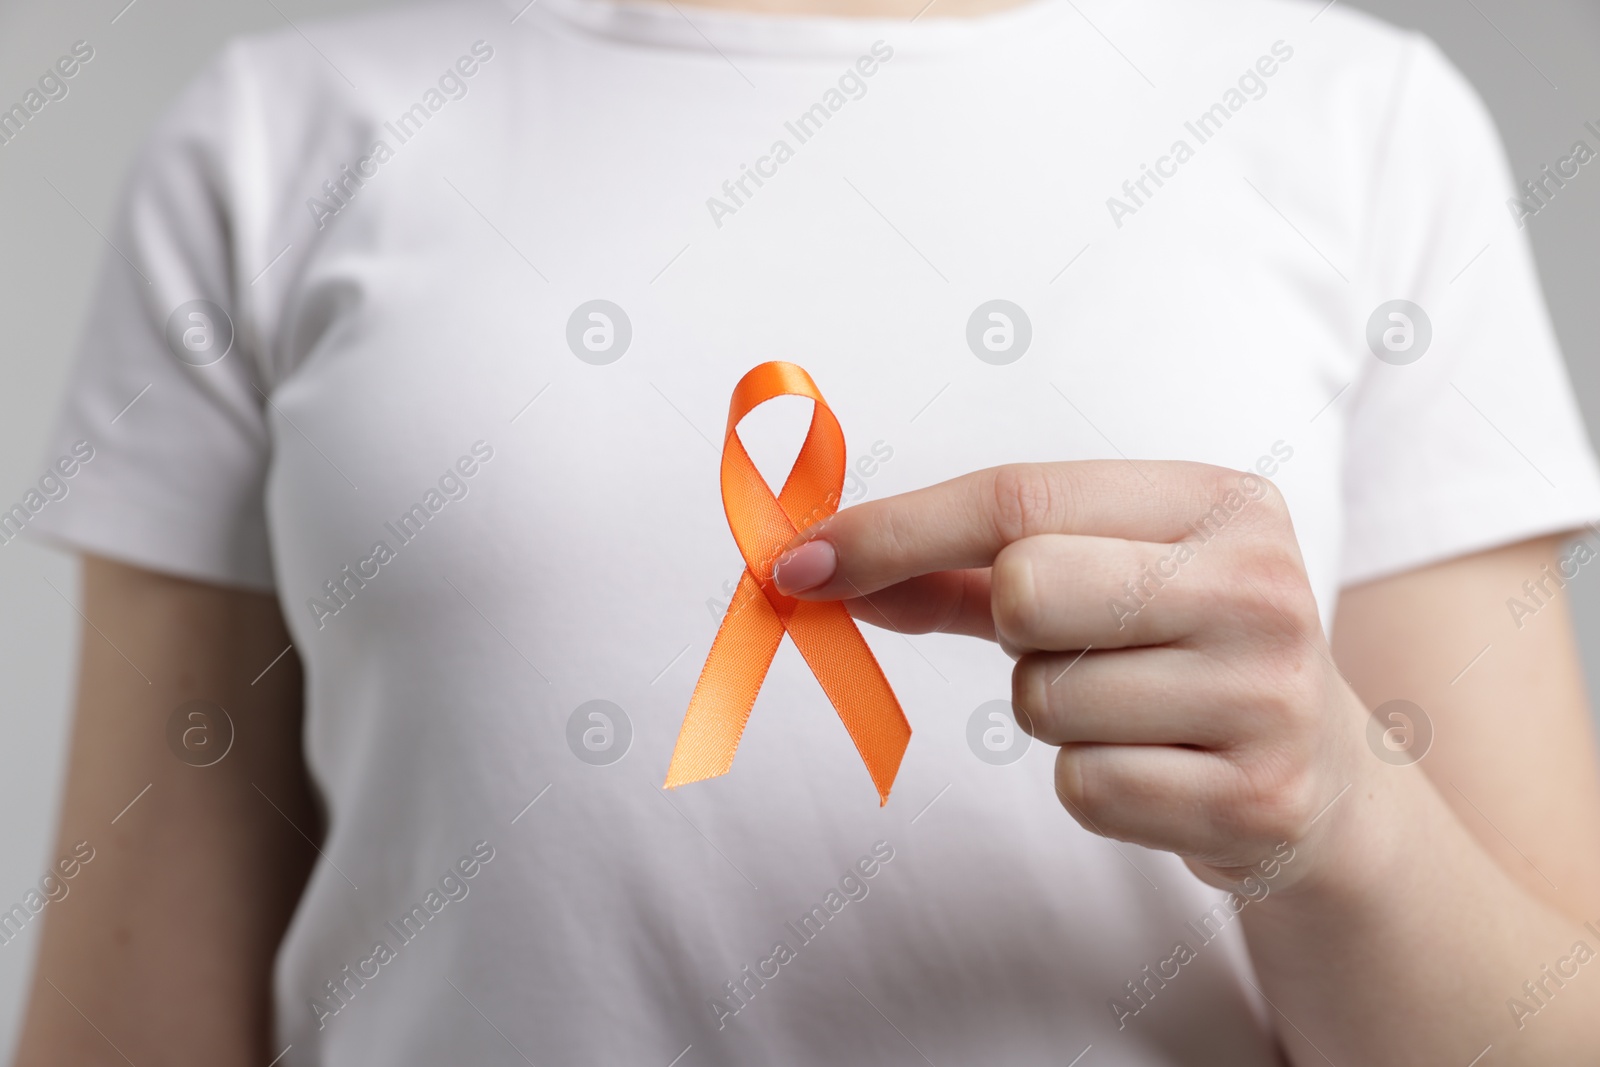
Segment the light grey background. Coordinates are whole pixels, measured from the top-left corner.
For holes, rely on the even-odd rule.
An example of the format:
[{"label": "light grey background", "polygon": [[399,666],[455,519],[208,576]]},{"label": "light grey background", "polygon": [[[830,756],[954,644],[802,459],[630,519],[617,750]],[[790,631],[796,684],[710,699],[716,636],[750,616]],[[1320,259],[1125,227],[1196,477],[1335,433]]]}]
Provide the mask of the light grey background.
[{"label": "light grey background", "polygon": [[[63,100],[51,102],[19,139],[0,148],[0,507],[18,498],[43,469],[40,442],[53,415],[98,262],[108,251],[102,237],[122,170],[155,115],[227,36],[379,5],[372,0],[138,0],[63,4],[0,1],[0,102],[9,107],[74,40],[87,39],[97,51]],[[9,906],[38,881],[48,865],[68,726],[78,628],[76,572],[72,560],[20,541],[0,547],[0,905]],[[1582,124],[1600,119],[1600,5],[1591,0],[1366,0],[1358,5],[1395,23],[1419,28],[1434,38],[1475,83],[1496,114],[1518,179],[1530,178],[1565,154],[1577,138],[1595,141]],[[1600,321],[1600,171],[1587,166],[1530,225],[1548,299],[1592,432],[1600,425],[1600,369],[1593,357]],[[39,929],[33,923],[13,943],[0,947],[0,1050],[10,1051]],[[1600,592],[1585,571],[1570,588],[1591,679],[1600,676]]]}]

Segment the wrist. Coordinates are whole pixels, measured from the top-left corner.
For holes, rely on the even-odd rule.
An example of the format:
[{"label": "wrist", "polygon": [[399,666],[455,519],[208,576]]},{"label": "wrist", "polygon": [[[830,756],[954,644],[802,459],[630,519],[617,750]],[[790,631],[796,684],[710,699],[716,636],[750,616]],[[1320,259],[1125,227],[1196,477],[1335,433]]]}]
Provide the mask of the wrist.
[{"label": "wrist", "polygon": [[1375,758],[1367,749],[1365,739],[1366,708],[1361,707],[1361,729],[1352,729],[1341,765],[1344,773],[1329,776],[1329,800],[1313,819],[1307,833],[1295,845],[1299,870],[1275,895],[1281,911],[1319,910],[1341,913],[1392,900],[1397,890],[1412,882],[1420,844],[1446,832],[1451,817],[1421,767],[1416,762],[1397,766]]}]

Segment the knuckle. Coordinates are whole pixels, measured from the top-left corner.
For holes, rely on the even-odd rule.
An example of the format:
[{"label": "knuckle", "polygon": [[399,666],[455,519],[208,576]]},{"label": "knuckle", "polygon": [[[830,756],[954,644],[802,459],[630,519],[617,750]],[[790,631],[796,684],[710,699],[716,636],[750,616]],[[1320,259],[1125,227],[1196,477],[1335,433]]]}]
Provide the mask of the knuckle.
[{"label": "knuckle", "polygon": [[1274,482],[1257,472],[1204,464],[1195,464],[1195,486],[1202,508],[1209,509],[1209,516],[1218,526],[1233,525],[1242,530],[1257,531],[1275,536],[1292,529],[1286,500]]},{"label": "knuckle", "polygon": [[1287,501],[1281,489],[1273,479],[1250,471],[1248,476],[1254,479],[1254,483],[1258,488],[1260,501],[1268,513],[1280,519],[1287,519],[1289,512]]},{"label": "knuckle", "polygon": [[1239,496],[1239,473],[1228,468],[1206,463],[1190,462],[1183,465],[1188,469],[1189,489],[1194,498],[1193,503],[1201,510],[1221,508],[1229,493]]},{"label": "knuckle", "polygon": [[1290,747],[1258,757],[1246,771],[1242,797],[1245,825],[1243,829],[1253,838],[1294,841],[1301,839],[1316,811],[1316,798],[1313,794],[1310,777],[1304,770],[1304,763]]},{"label": "knuckle", "polygon": [[[875,546],[881,559],[898,560],[906,558],[916,540],[916,531],[907,528],[905,516],[899,508],[885,507],[880,509],[875,530],[879,543]],[[828,521],[835,523],[835,528],[844,526],[843,516],[837,515]]]},{"label": "knuckle", "polygon": [[1240,472],[1227,467],[1210,464],[1199,464],[1201,482],[1208,497],[1213,500],[1239,488]]},{"label": "knuckle", "polygon": [[1050,529],[1057,516],[1058,498],[1049,473],[1040,465],[1019,463],[993,468],[990,487],[993,499],[993,520],[1000,539],[1007,543]]},{"label": "knuckle", "polygon": [[1050,713],[1049,696],[1045,673],[1046,665],[1045,658],[1035,654],[1022,656],[1017,662],[1012,673],[1012,695],[1011,700],[1017,725],[1030,736],[1038,737],[1047,730]]},{"label": "knuckle", "polygon": [[1297,745],[1316,735],[1321,725],[1314,694],[1309,691],[1307,661],[1312,654],[1301,641],[1297,643],[1265,669],[1257,672],[1256,684],[1251,700],[1263,736],[1279,739],[1283,743]]},{"label": "knuckle", "polygon": [[1223,478],[1228,487],[1238,490],[1255,504],[1264,510],[1273,510],[1284,507],[1283,497],[1273,480],[1253,470],[1243,469],[1223,468]]},{"label": "knuckle", "polygon": [[1103,837],[1132,842],[1142,836],[1138,828],[1148,818],[1150,802],[1145,790],[1140,789],[1137,783],[1112,770],[1105,760],[1096,758],[1098,746],[1069,743],[1061,746],[1056,759],[1055,786],[1057,797],[1072,818],[1086,830]]},{"label": "knuckle", "polygon": [[1289,638],[1311,637],[1320,630],[1320,617],[1301,562],[1289,547],[1274,539],[1255,543],[1238,564],[1246,582],[1234,584],[1235,602],[1250,625],[1257,631]]},{"label": "knuckle", "polygon": [[1055,766],[1054,785],[1058,799],[1075,819],[1086,826],[1085,815],[1092,821],[1096,810],[1094,799],[1090,794],[1083,755],[1079,748],[1073,745],[1063,745],[1058,752]]},{"label": "knuckle", "polygon": [[1020,646],[1026,646],[1037,632],[1041,621],[1041,612],[1032,556],[1033,548],[1026,539],[1006,545],[996,557],[991,569],[991,613],[997,634]]}]

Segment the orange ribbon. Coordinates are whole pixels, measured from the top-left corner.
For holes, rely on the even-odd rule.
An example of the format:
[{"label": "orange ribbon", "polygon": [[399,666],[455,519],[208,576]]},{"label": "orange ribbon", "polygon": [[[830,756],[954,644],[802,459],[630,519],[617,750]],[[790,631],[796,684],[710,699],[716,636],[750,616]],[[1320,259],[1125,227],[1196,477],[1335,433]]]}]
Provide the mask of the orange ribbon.
[{"label": "orange ribbon", "polygon": [[[727,521],[747,565],[693,692],[664,785],[670,789],[727,773],[760,689],[785,631],[790,636],[843,721],[885,804],[912,730],[890,686],[852,618],[841,603],[800,601],[779,593],[771,579],[773,562],[799,530],[833,514],[840,500],[847,459],[842,429],[807,372],[794,364],[774,360],[751,369],[736,385],[731,399],[721,464],[721,489]],[[753,408],[780,395],[805,396],[815,403],[807,435],[781,492],[775,497],[752,462],[735,429]]]}]

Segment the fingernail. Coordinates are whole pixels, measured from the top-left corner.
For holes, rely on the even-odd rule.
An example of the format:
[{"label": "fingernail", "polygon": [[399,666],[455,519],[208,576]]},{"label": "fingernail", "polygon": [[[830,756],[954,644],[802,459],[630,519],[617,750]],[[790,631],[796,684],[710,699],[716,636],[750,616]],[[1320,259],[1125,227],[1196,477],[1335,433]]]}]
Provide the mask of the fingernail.
[{"label": "fingernail", "polygon": [[792,595],[819,587],[832,578],[837,566],[837,555],[833,545],[826,540],[815,540],[806,543],[780,557],[773,568],[773,580],[779,592],[785,595]]}]

